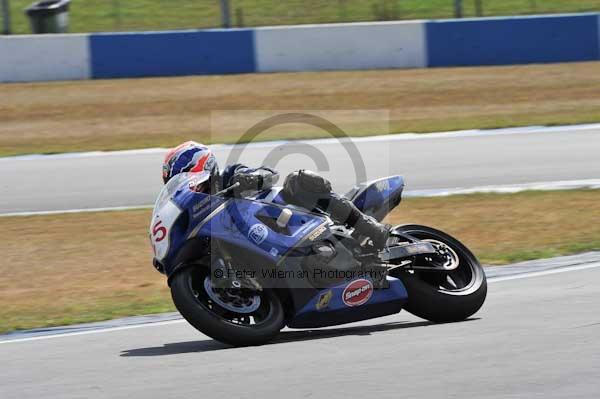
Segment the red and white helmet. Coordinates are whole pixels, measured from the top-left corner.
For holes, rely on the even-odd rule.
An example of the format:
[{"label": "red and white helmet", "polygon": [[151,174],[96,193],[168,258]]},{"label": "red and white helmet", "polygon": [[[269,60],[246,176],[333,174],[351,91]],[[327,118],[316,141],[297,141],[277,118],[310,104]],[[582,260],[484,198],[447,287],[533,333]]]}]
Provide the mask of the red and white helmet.
[{"label": "red and white helmet", "polygon": [[170,150],[166,155],[163,164],[162,176],[165,184],[174,176],[183,172],[199,172],[206,171],[210,172],[211,176],[215,176],[219,173],[218,166],[214,155],[210,148],[202,144],[192,141],[188,141]]}]

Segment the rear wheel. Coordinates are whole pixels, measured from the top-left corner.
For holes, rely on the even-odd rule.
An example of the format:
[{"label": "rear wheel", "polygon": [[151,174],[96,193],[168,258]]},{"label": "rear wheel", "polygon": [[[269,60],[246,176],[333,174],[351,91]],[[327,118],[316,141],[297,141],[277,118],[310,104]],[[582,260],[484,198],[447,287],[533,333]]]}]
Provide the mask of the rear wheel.
[{"label": "rear wheel", "polygon": [[[408,302],[406,306],[406,310],[419,317],[435,322],[451,322],[464,320],[478,311],[483,304],[487,293],[487,284],[484,270],[470,250],[457,240],[444,232],[429,227],[418,225],[395,226],[394,230],[411,236],[420,240],[430,242],[437,249],[438,254],[434,256],[417,256],[414,260],[414,266],[435,266],[436,270],[429,271],[397,269],[391,274],[403,281],[408,293]],[[399,237],[393,237],[391,243],[400,241]]]},{"label": "rear wheel", "polygon": [[275,337],[284,325],[284,313],[282,305],[276,294],[269,290],[256,291],[245,288],[220,288],[214,287],[207,268],[199,267],[189,267],[180,271],[171,280],[171,292],[173,301],[177,309],[190,324],[203,333],[219,341],[236,346],[262,345]]}]

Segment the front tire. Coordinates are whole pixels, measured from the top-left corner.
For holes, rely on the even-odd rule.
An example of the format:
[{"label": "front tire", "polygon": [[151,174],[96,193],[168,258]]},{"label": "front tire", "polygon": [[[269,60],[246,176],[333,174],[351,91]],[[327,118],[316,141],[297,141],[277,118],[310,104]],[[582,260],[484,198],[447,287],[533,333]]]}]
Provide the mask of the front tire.
[{"label": "front tire", "polygon": [[[206,279],[210,279],[209,270],[202,267],[187,267],[180,271],[171,279],[171,293],[174,304],[183,317],[198,330],[216,340],[235,346],[248,346],[265,344],[277,335],[284,325],[284,311],[281,302],[275,293],[270,290],[251,293],[250,298],[260,298],[258,307],[255,303],[246,304],[238,299],[241,295],[241,289],[229,296],[237,300],[229,307],[225,301],[215,297],[215,291],[208,293],[212,288]],[[247,306],[238,308],[242,311],[236,312],[234,306]]]},{"label": "front tire", "polygon": [[[404,283],[408,293],[408,302],[406,306],[406,310],[419,317],[438,323],[462,321],[476,313],[484,303],[487,293],[487,282],[483,268],[469,249],[456,239],[441,231],[426,226],[416,225],[395,226],[394,231],[405,233],[418,239],[441,243],[449,247],[458,258],[458,267],[454,271],[446,273],[435,271],[416,271],[399,270],[392,275],[398,278]],[[424,256],[414,262],[425,262]]]}]

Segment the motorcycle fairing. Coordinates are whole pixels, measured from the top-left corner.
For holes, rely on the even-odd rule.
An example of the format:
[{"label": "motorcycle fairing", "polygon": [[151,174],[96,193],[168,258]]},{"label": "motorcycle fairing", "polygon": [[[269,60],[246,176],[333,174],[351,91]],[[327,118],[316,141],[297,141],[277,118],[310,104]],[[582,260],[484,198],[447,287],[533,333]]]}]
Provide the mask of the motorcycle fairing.
[{"label": "motorcycle fairing", "polygon": [[[342,296],[345,289],[352,281],[339,284],[329,288],[316,291],[311,299],[299,310],[295,314],[287,326],[294,328],[316,328],[353,322],[399,313],[407,300],[408,296],[406,289],[400,280],[388,276],[389,289],[375,289],[367,302],[359,306],[349,306],[344,303]],[[322,302],[327,295],[331,295],[326,304]]]},{"label": "motorcycle fairing", "polygon": [[[190,242],[195,248],[198,241],[209,238],[227,243],[231,247],[256,254],[258,259],[266,260],[264,267],[270,265],[287,270],[302,271],[301,261],[305,258],[317,231],[322,232],[318,237],[327,237],[330,233],[328,227],[330,220],[326,217],[308,212],[300,208],[266,201],[226,198],[196,192],[190,188],[186,180],[181,178],[177,186],[173,184],[165,188],[159,197],[153,217],[160,219],[162,210],[166,207],[180,212],[167,232],[170,242],[167,255],[160,262],[169,277],[177,266],[174,262],[182,248]],[[368,302],[358,307],[348,307],[341,302],[341,293],[348,283],[344,282],[324,290],[318,290],[307,283],[301,288],[289,289],[295,314],[289,326],[299,326],[316,327],[351,322],[396,313],[401,309],[406,297],[406,292],[400,280],[390,278],[390,289],[375,290]],[[331,290],[333,295],[330,306],[326,309],[317,311],[315,303],[323,291]],[[292,209],[292,215],[285,230],[278,229],[275,222],[284,208]]]},{"label": "motorcycle fairing", "polygon": [[[187,240],[200,237],[208,237],[226,242],[257,254],[277,264],[289,251],[296,247],[318,227],[327,225],[328,218],[295,208],[285,230],[278,228],[275,222],[284,208],[280,205],[269,203],[235,198],[225,199],[221,197],[196,192],[190,188],[185,179],[181,179],[177,188],[169,187],[167,197],[161,194],[162,204],[172,203],[177,209],[183,210],[168,232],[170,243],[168,253],[160,259],[167,271],[175,266],[170,264]],[[153,219],[160,218],[161,208],[159,205],[153,214]]]},{"label": "motorcycle fairing", "polygon": [[198,234],[220,240],[259,254],[277,264],[287,252],[298,245],[318,227],[326,223],[326,218],[305,212],[294,210],[285,229],[280,228],[276,225],[276,221],[284,208],[268,204],[241,199],[231,199],[227,203],[223,211],[202,226]]},{"label": "motorcycle fairing", "polygon": [[349,199],[364,213],[375,218],[376,220],[380,221],[393,209],[400,203],[402,193],[404,186],[404,180],[402,176],[395,175],[375,180],[357,185],[345,195]]}]

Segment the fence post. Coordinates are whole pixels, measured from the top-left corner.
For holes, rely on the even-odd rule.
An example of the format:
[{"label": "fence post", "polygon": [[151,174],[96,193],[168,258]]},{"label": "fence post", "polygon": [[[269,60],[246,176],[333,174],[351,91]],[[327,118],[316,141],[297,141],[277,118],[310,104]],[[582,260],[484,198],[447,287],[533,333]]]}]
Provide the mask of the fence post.
[{"label": "fence post", "polygon": [[482,17],[483,15],[483,7],[482,0],[475,0],[475,12],[477,17]]},{"label": "fence post", "polygon": [[122,29],[121,10],[120,0],[113,0],[113,10],[115,19],[114,20],[116,30],[120,31]]},{"label": "fence post", "polygon": [[5,35],[10,35],[11,33],[11,24],[10,15],[9,0],[2,0],[3,27],[2,32]]},{"label": "fence post", "polygon": [[462,18],[463,14],[462,5],[462,0],[454,0],[454,10],[455,18]]},{"label": "fence post", "polygon": [[231,24],[230,19],[230,7],[229,0],[220,0],[221,11],[222,19],[222,27],[225,28],[230,28]]}]

